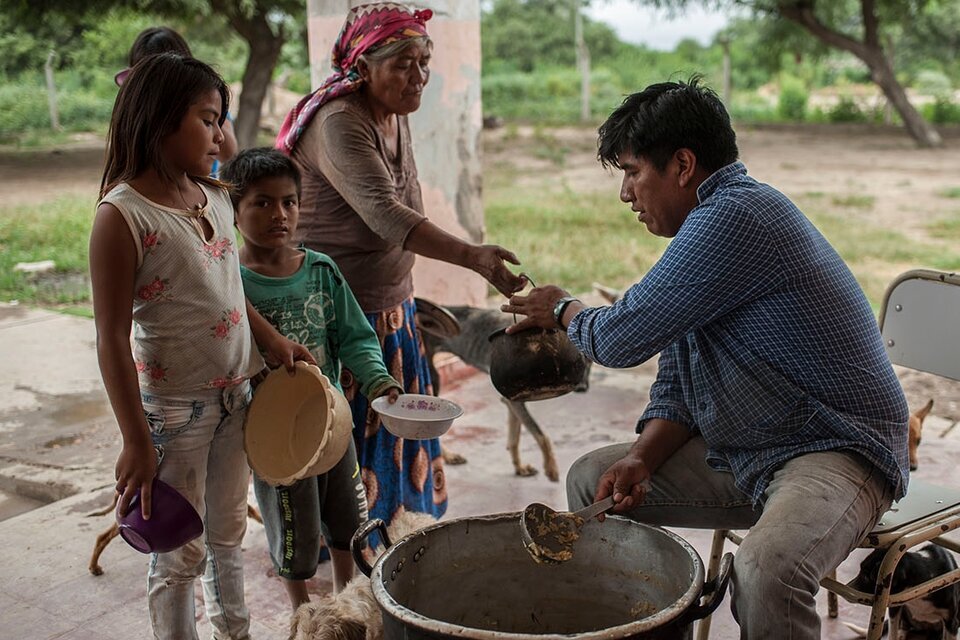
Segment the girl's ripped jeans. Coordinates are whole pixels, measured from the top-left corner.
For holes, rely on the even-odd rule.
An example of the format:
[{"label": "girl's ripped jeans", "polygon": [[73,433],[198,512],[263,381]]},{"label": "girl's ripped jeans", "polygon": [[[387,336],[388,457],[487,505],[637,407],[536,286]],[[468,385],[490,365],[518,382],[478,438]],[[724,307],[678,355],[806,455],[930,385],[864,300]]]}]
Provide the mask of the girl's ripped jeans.
[{"label": "girl's ripped jeans", "polygon": [[235,387],[199,392],[188,398],[142,394],[143,407],[159,457],[158,477],[175,488],[190,501],[203,520],[205,534],[175,551],[152,555],[148,573],[148,606],[155,639],[197,640],[193,582],[201,574],[206,612],[217,640],[246,640],[249,636],[249,615],[244,602],[241,544],[245,532],[249,471],[243,444],[243,425],[250,398],[250,385],[246,382]]}]

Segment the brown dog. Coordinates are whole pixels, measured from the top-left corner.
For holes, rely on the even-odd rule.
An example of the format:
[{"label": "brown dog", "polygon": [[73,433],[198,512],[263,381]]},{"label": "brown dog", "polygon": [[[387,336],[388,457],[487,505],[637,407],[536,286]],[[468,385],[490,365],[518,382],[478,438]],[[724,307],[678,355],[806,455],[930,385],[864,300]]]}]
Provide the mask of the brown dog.
[{"label": "brown dog", "polygon": [[935,402],[931,398],[926,405],[912,414],[909,419],[909,463],[911,472],[917,470],[918,464],[917,450],[921,441],[921,434],[924,420],[930,412]]},{"label": "brown dog", "polygon": [[[103,570],[99,562],[100,557],[109,544],[119,533],[119,528],[117,523],[113,522],[109,527],[97,536],[94,547],[88,567],[89,572],[95,576],[99,576],[103,574]],[[106,508],[86,515],[87,517],[102,516],[112,512],[116,507],[119,497],[119,493],[114,493],[112,503]],[[262,519],[258,510],[253,505],[247,504],[247,516],[262,525]]]}]

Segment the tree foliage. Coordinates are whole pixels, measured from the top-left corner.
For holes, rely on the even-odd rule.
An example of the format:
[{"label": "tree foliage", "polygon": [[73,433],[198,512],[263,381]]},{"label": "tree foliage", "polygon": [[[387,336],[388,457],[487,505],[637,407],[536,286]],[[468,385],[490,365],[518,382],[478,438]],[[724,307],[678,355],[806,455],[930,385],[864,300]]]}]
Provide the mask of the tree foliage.
[{"label": "tree foliage", "polygon": [[[529,72],[539,67],[560,66],[571,66],[575,63],[574,34],[574,2],[547,0],[496,0],[490,9],[482,14],[482,34],[481,43],[484,62],[496,65],[498,69]],[[622,45],[612,28],[605,24],[584,19],[584,38],[592,58],[597,59],[611,56],[621,49]]]},{"label": "tree foliage", "polygon": [[921,146],[937,146],[942,142],[938,132],[922,118],[910,101],[895,73],[889,43],[899,25],[909,25],[910,18],[925,14],[932,9],[939,14],[942,0],[831,0],[827,1],[807,0],[634,0],[639,3],[676,9],[683,9],[694,4],[733,8],[748,8],[754,16],[777,22],[788,22],[802,29],[825,47],[845,51],[859,58],[870,70],[871,76],[901,117],[908,131]]},{"label": "tree foliage", "polygon": [[[51,49],[57,51],[60,67],[72,66],[78,70],[100,68],[86,65],[108,65],[118,69],[125,65],[126,53],[136,33],[150,24],[167,23],[185,35],[196,57],[212,63],[229,79],[241,79],[244,89],[238,102],[236,130],[242,146],[255,143],[263,100],[284,44],[290,36],[302,34],[306,0],[82,0],[7,0],[0,9],[0,27],[13,27],[2,31],[0,45],[14,54],[1,56],[0,68],[7,76],[23,69],[37,69]],[[142,26],[131,33],[128,27],[139,24],[132,16],[143,17]],[[237,51],[238,37],[246,43],[245,52]],[[236,61],[243,58],[244,62],[237,75]]]}]

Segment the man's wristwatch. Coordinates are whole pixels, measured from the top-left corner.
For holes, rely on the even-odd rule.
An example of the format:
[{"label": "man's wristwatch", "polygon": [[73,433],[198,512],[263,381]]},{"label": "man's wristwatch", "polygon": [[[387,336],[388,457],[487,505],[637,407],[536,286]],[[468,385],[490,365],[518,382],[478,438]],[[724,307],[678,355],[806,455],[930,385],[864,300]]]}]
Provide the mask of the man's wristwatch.
[{"label": "man's wristwatch", "polygon": [[566,296],[559,299],[555,304],[553,311],[554,321],[561,327],[563,327],[562,320],[564,314],[569,304],[575,301],[579,302],[578,298],[571,296]]}]

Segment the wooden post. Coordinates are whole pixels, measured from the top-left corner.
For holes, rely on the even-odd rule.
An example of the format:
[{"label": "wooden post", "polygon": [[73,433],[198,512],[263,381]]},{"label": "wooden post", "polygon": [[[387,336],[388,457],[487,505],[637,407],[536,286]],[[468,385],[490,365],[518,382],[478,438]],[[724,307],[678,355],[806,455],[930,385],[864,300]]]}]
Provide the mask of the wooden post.
[{"label": "wooden post", "polygon": [[580,0],[574,0],[573,5],[575,21],[576,66],[580,75],[581,85],[580,120],[585,123],[591,119],[590,88],[590,55],[583,36],[583,21]]},{"label": "wooden post", "polygon": [[51,49],[48,54],[44,67],[48,100],[48,105],[51,124],[51,128],[56,131],[62,130],[60,123],[57,100],[57,96],[53,68],[53,63],[56,56],[55,50]]},{"label": "wooden post", "polygon": [[733,108],[731,104],[732,98],[732,76],[731,67],[730,44],[729,38],[723,35],[718,41],[721,46],[723,51],[722,80],[722,98],[728,112]]}]

